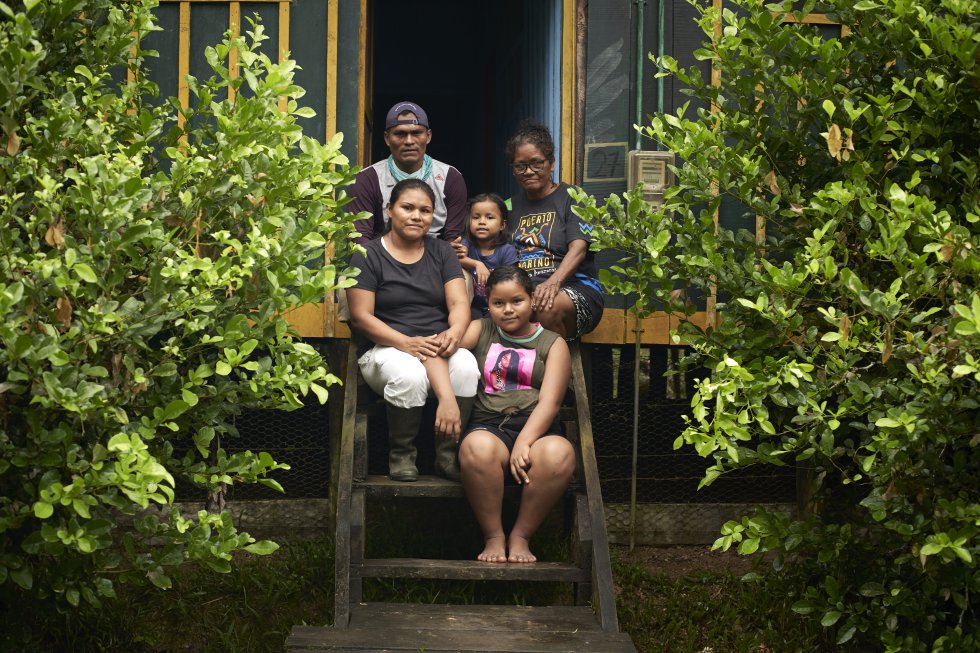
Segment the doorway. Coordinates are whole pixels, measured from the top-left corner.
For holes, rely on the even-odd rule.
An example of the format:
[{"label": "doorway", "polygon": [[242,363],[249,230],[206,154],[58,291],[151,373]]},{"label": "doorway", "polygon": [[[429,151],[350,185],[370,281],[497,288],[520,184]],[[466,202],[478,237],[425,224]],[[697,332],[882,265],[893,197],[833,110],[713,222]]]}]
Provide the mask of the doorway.
[{"label": "doorway", "polygon": [[457,168],[463,175],[470,195],[493,190],[508,198],[517,190],[504,155],[504,144],[522,119],[532,118],[548,126],[556,143],[556,169],[560,161],[562,0],[502,0],[491,2],[460,2],[456,0],[430,0],[414,3],[374,0],[370,18],[370,86],[373,130],[367,164],[388,155],[382,135],[386,111],[397,101],[408,100],[418,103],[428,115],[434,135],[426,153]]}]

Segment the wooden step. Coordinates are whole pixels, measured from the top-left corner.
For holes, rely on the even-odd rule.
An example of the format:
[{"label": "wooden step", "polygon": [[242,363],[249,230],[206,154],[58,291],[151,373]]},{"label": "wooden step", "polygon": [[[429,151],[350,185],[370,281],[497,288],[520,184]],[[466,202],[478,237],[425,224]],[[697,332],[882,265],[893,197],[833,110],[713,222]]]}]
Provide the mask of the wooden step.
[{"label": "wooden step", "polygon": [[[451,481],[441,477],[430,475],[420,475],[416,482],[406,482],[394,481],[383,475],[370,475],[364,480],[354,482],[354,487],[363,488],[368,496],[374,498],[464,498],[465,494],[462,486],[459,482]],[[520,487],[516,486],[505,486],[505,497],[510,498],[519,497]]]},{"label": "wooden step", "polygon": [[411,558],[377,558],[351,564],[351,576],[365,578],[399,578],[465,580],[521,580],[563,582],[585,582],[590,580],[591,571],[569,563],[551,562],[521,563],[489,563],[472,560],[446,560]]},{"label": "wooden step", "polygon": [[441,477],[430,475],[420,475],[417,481],[411,482],[394,481],[384,475],[369,475],[363,480],[354,480],[354,488],[363,488],[368,496],[374,498],[393,498],[397,497],[422,498],[460,498],[465,496],[461,484]]},{"label": "wooden step", "polygon": [[[411,482],[394,481],[384,475],[368,475],[364,480],[354,479],[353,487],[364,489],[368,497],[375,498],[465,498],[465,494],[462,486],[459,482],[451,481],[441,477],[432,475],[420,475],[417,481]],[[507,484],[504,488],[504,497],[508,500],[515,500],[520,497],[521,486]],[[573,492],[581,490],[581,485],[572,483],[567,491]]]},{"label": "wooden step", "polygon": [[516,606],[473,606],[375,603],[353,605],[349,627],[345,628],[324,628],[296,626],[287,640],[287,651],[294,653],[318,651],[343,651],[363,653],[370,651],[405,651],[495,653],[635,653],[636,649],[626,633],[603,632],[590,608],[567,606],[532,607]]}]

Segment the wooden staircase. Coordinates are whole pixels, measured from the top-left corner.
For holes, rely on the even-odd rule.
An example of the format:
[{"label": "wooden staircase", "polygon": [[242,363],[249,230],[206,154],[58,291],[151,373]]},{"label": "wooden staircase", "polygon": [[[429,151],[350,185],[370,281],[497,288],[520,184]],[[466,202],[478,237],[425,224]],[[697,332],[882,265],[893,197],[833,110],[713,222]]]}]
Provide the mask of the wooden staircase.
[{"label": "wooden staircase", "polygon": [[[532,564],[484,563],[474,560],[442,560],[411,558],[365,558],[365,520],[367,501],[389,501],[398,498],[466,500],[461,484],[425,474],[415,483],[403,483],[367,473],[367,416],[357,401],[359,375],[353,344],[348,353],[342,435],[337,469],[337,493],[334,627],[295,626],[287,640],[287,650],[294,653],[318,651],[384,651],[551,652],[630,653],[636,650],[628,636],[618,630],[607,537],[581,355],[577,344],[572,346],[572,389],[576,404],[566,429],[578,456],[577,470],[569,491],[572,522],[569,562],[537,562]],[[563,582],[573,584],[575,605],[530,607],[507,605],[447,605],[362,602],[362,580],[368,578],[446,579],[450,580]],[[507,486],[505,500],[517,499],[521,488]]]}]

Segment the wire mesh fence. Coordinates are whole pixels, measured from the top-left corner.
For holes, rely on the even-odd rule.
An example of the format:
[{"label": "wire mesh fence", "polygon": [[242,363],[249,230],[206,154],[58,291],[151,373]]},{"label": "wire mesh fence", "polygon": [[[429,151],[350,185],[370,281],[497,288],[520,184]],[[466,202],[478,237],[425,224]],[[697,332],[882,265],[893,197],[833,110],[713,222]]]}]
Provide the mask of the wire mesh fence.
[{"label": "wire mesh fence", "polygon": [[[754,504],[764,504],[787,510],[795,500],[796,476],[795,468],[758,467],[723,475],[710,486],[697,490],[709,461],[697,455],[690,447],[674,448],[674,443],[684,428],[684,415],[689,408],[695,375],[678,372],[681,348],[653,345],[640,348],[638,367],[634,346],[591,345],[583,348],[590,391],[595,450],[612,541],[659,544],[713,541],[722,522],[748,512]],[[266,451],[292,468],[273,473],[286,491],[285,496],[262,486],[233,486],[228,499],[326,498],[329,494],[330,440],[330,409],[313,401],[295,411],[247,411],[236,421],[240,436],[224,443],[228,451]],[[387,467],[387,428],[383,404],[374,397],[364,404],[368,409],[369,472],[383,474]],[[431,433],[419,437],[419,468],[424,473],[431,473],[432,448]],[[633,446],[634,412],[638,423],[635,500],[633,508]],[[634,393],[638,393],[638,411],[634,407]],[[192,495],[203,500],[200,489]]]},{"label": "wire mesh fence", "polygon": [[[635,346],[594,346],[590,348],[590,372],[593,428],[596,453],[611,540],[628,542],[632,536],[637,543],[681,543],[711,541],[716,537],[719,524],[745,513],[758,503],[785,509],[795,501],[796,473],[794,468],[757,467],[725,474],[703,489],[697,489],[710,462],[686,446],[676,450],[673,445],[685,427],[684,416],[689,408],[697,372],[683,374],[678,365],[683,349],[659,345],[642,346],[638,358]],[[632,506],[634,488],[633,457],[634,417],[638,426],[635,484],[635,511]]]}]

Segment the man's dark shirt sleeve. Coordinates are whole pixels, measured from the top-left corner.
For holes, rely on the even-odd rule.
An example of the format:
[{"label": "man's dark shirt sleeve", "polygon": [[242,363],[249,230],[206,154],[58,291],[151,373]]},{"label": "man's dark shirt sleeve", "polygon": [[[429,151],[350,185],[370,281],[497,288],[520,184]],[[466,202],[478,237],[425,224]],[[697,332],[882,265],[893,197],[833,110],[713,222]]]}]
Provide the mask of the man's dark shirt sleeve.
[{"label": "man's dark shirt sleeve", "polygon": [[354,184],[350,188],[348,193],[353,199],[348,205],[348,212],[355,214],[362,212],[367,212],[373,214],[368,218],[355,221],[354,225],[360,235],[354,241],[363,245],[382,233],[384,224],[382,212],[382,198],[378,176],[373,167],[369,167],[362,170],[356,175]]},{"label": "man's dark shirt sleeve", "polygon": [[463,233],[466,219],[466,207],[468,199],[465,181],[459,171],[454,168],[450,168],[447,177],[444,189],[447,218],[441,236],[442,240],[451,241]]}]

